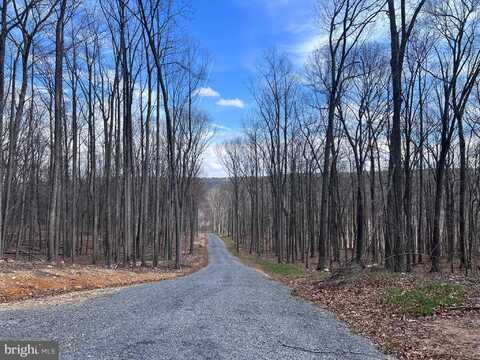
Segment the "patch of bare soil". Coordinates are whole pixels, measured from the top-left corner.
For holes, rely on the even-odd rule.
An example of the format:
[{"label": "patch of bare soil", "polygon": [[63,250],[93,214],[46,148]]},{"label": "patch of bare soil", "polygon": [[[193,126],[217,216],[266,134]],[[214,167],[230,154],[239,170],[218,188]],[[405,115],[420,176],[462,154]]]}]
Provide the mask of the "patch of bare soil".
[{"label": "patch of bare soil", "polygon": [[[146,267],[128,268],[107,268],[94,266],[71,264],[57,264],[53,265],[45,262],[38,261],[31,263],[0,260],[0,304],[17,302],[29,299],[43,298],[52,296],[80,291],[84,294],[79,297],[101,295],[115,290],[94,291],[84,292],[88,290],[114,288],[136,284],[171,279],[187,275],[200,269],[208,263],[207,252],[207,235],[201,234],[195,245],[193,254],[185,257],[181,270],[175,270],[171,262],[164,262],[157,268]],[[68,295],[58,301],[69,301],[77,299],[76,296]]]},{"label": "patch of bare soil", "polygon": [[[422,275],[403,274],[399,275],[381,272],[356,274],[325,281],[291,281],[290,285],[294,288],[294,294],[311,301],[333,312],[355,332],[372,340],[386,353],[393,355],[399,359],[471,360],[480,358],[480,286],[477,280],[450,277],[434,278],[426,274]],[[471,291],[464,303],[437,311],[432,316],[412,317],[402,315],[382,301],[384,292],[390,288],[412,289],[420,280],[425,282],[426,278],[466,285]]]},{"label": "patch of bare soil", "polygon": [[126,287],[111,287],[101,289],[87,290],[70,292],[58,295],[34,298],[8,303],[0,303],[0,311],[22,310],[29,309],[37,309],[47,307],[54,305],[69,304],[78,304],[84,301],[92,298],[111,295]]}]

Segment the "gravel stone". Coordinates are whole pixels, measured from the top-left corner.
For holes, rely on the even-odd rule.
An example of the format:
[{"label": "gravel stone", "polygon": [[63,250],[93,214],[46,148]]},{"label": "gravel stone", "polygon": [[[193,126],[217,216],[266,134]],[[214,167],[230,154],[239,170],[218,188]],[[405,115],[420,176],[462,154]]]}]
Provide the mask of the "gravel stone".
[{"label": "gravel stone", "polygon": [[194,359],[360,359],[387,359],[365,339],[354,335],[331,313],[290,295],[290,289],[267,278],[259,272],[245,266],[229,254],[222,241],[216,235],[209,235],[209,265],[193,274],[183,278],[133,286],[107,295],[89,299],[77,304],[59,304],[38,309],[5,310],[0,312],[0,339],[58,340],[60,344],[61,359],[87,360]]}]

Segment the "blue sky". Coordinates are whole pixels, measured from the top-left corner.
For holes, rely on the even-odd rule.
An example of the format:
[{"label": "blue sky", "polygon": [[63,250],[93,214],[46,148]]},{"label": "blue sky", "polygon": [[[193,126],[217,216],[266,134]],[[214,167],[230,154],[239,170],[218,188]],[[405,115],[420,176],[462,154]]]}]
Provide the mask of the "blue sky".
[{"label": "blue sky", "polygon": [[213,122],[217,127],[217,133],[205,157],[202,176],[224,176],[214,150],[215,144],[239,134],[242,127],[242,122],[252,105],[252,101],[249,91],[249,82],[254,77],[256,65],[266,50],[273,48],[290,55],[293,63],[301,67],[304,59],[314,47],[318,36],[318,30],[314,25],[316,0],[193,0],[193,13],[189,30],[201,47],[207,50],[211,61],[207,85],[209,89],[200,100],[199,105],[209,113]]}]

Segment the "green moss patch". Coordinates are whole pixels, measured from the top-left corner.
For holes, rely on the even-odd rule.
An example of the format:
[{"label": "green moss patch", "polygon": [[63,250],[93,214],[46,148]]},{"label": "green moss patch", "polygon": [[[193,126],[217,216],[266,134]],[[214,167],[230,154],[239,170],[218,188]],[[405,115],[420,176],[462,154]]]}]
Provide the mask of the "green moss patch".
[{"label": "green moss patch", "polygon": [[232,237],[223,236],[222,238],[227,248],[231,254],[239,258],[243,263],[256,268],[269,275],[276,278],[292,279],[301,278],[306,278],[310,280],[320,280],[326,277],[325,272],[312,271],[305,268],[302,263],[278,263],[276,258],[262,258],[254,254],[250,254],[242,248],[238,254]]},{"label": "green moss patch", "polygon": [[422,282],[409,289],[395,288],[388,289],[384,295],[384,301],[402,314],[414,317],[423,316],[428,316],[439,310],[461,303],[467,297],[468,292],[465,286],[461,285],[451,284],[431,281],[433,282]]}]

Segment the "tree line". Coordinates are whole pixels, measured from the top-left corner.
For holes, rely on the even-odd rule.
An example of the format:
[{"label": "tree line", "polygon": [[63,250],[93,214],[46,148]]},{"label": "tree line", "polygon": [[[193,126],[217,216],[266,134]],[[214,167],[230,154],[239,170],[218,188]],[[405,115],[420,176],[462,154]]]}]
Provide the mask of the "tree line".
[{"label": "tree line", "polygon": [[63,259],[73,262],[80,257],[89,259],[93,263],[136,265],[139,261],[157,266],[159,259],[174,260],[178,268],[184,255],[193,251],[193,242],[198,229],[199,175],[201,155],[210,137],[209,118],[196,107],[198,90],[205,81],[209,58],[185,30],[189,7],[185,2],[172,0],[103,0],[94,2],[79,0],[1,0],[0,67],[0,256],[9,255],[29,259],[45,256],[51,261]]},{"label": "tree line", "polygon": [[238,250],[240,246],[260,255],[272,254],[281,262],[301,261],[320,270],[337,266],[364,266],[368,264],[381,264],[391,271],[399,272],[410,271],[418,264],[424,264],[434,273],[444,268],[478,271],[479,240],[480,150],[478,117],[480,106],[480,25],[478,0],[421,0],[411,3],[392,0],[336,0],[317,4],[319,44],[299,71],[287,56],[274,50],[266,51],[250,87],[254,106],[245,123],[243,136],[224,143],[217,149],[229,178],[229,185],[209,193],[210,222],[216,232],[232,234]]}]

